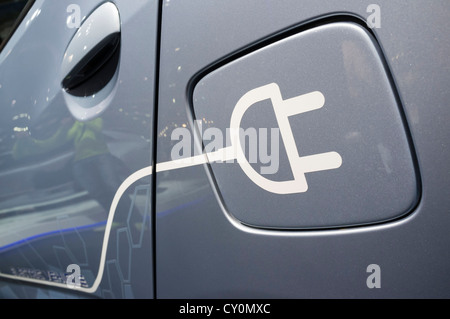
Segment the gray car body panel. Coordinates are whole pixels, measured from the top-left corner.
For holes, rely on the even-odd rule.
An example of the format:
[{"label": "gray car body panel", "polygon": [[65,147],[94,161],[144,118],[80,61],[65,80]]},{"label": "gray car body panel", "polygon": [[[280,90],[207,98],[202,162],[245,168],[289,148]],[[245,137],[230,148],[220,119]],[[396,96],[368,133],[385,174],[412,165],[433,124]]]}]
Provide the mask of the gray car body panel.
[{"label": "gray car body panel", "polygon": [[[209,189],[191,197],[189,207],[176,210],[157,200],[156,205],[157,284],[158,298],[242,297],[296,298],[449,297],[447,269],[450,261],[448,250],[449,198],[447,193],[448,183],[449,132],[447,123],[449,92],[447,87],[449,82],[448,67],[449,42],[445,31],[448,27],[448,4],[444,2],[410,2],[380,1],[381,15],[381,28],[373,30],[391,71],[410,130],[422,182],[420,201],[409,216],[400,220],[373,226],[334,230],[293,232],[261,231],[244,227],[228,217],[215,192]],[[191,82],[193,78],[206,75],[204,71],[230,62],[229,57],[234,57],[253,45],[257,48],[267,38],[318,19],[338,15],[357,16],[364,22],[370,14],[367,10],[370,3],[355,1],[326,2],[306,1],[261,2],[257,1],[171,1],[166,3],[163,13],[158,119],[160,129],[171,122],[180,123],[192,121],[189,115]],[[186,180],[187,176],[193,176],[206,185],[209,181],[205,167],[193,167],[157,176],[157,185]],[[381,289],[369,289],[366,283],[369,274],[366,269],[372,264],[380,265],[382,282]],[[167,140],[158,138],[158,162],[168,160],[169,149]],[[265,208],[255,202],[256,206],[263,215]],[[164,191],[178,194],[174,186]],[[230,79],[230,88],[235,83]]]},{"label": "gray car body panel", "polygon": [[[133,172],[152,167],[152,136],[156,54],[159,5],[157,1],[135,1],[131,7],[127,1],[113,1],[120,14],[121,42],[117,73],[106,86],[107,94],[96,94],[84,97],[75,97],[63,90],[61,70],[65,52],[78,30],[67,22],[75,12],[71,1],[48,1],[36,0],[0,55],[0,99],[3,107],[1,121],[2,136],[1,191],[1,213],[0,276],[3,280],[0,289],[2,296],[11,297],[39,298],[69,296],[115,298],[154,298],[153,272],[151,203],[152,197],[151,179],[148,175],[132,180],[126,188],[118,186]],[[102,110],[89,118],[72,118],[69,108],[74,99],[85,100],[84,106],[89,111],[103,104]],[[79,21],[81,27],[104,1],[78,1]],[[65,277],[73,271],[71,265],[79,265],[82,278],[79,287],[71,288]],[[135,34],[137,29],[145,36],[145,41]],[[83,29],[88,40],[89,25]],[[10,132],[24,133],[28,136],[16,136]],[[22,290],[27,283],[35,286]],[[77,283],[73,276],[72,283]]]},{"label": "gray car body panel", "polygon": [[[130,168],[123,185],[142,194],[138,207],[144,210],[138,215],[127,209],[118,209],[108,224],[99,205],[89,201],[90,210],[80,210],[78,204],[86,200],[86,194],[74,193],[73,180],[61,172],[56,182],[58,193],[48,192],[51,173],[69,162],[74,150],[68,147],[41,157],[33,157],[33,164],[8,161],[13,145],[2,140],[5,161],[0,163],[1,212],[6,212],[17,232],[1,237],[5,242],[0,247],[0,296],[4,298],[322,298],[383,298],[450,297],[448,285],[450,260],[448,229],[450,225],[449,171],[450,144],[449,117],[450,43],[448,35],[450,8],[447,1],[379,1],[381,26],[371,30],[390,74],[414,164],[416,198],[404,210],[407,214],[374,225],[315,230],[281,230],[249,227],[228,214],[207,165],[175,166],[170,155],[177,140],[171,139],[172,131],[181,126],[191,130],[195,119],[192,112],[195,84],[209,73],[284,37],[292,31],[296,34],[313,27],[316,21],[332,22],[337,17],[342,21],[364,21],[372,15],[368,8],[371,3],[353,0],[335,1],[184,0],[130,1],[113,1],[120,11],[122,39],[119,78],[122,82],[112,103],[103,114],[109,126],[109,149]],[[37,0],[25,19],[0,54],[0,100],[2,104],[1,130],[4,137],[14,128],[12,107],[39,100],[40,106],[25,114],[48,129],[68,113],[61,93],[60,68],[64,53],[75,31],[65,26],[69,1],[54,2]],[[95,280],[103,264],[104,271],[96,291],[71,290],[63,285],[53,286],[37,277],[39,271],[65,272],[67,264],[81,264],[81,271],[90,286]],[[20,216],[27,216],[29,222],[45,209],[42,203],[56,205],[56,215],[48,221],[25,227]],[[381,289],[369,289],[370,264],[380,266]],[[83,15],[87,15],[103,2],[79,1]],[[70,208],[75,210],[74,217],[87,216],[103,223],[98,225],[68,218]],[[267,208],[262,202],[254,201],[255,210],[264,213]],[[43,116],[56,109],[61,111],[56,120]],[[124,120],[125,113],[147,123]],[[25,198],[13,190],[26,185]],[[100,259],[102,247],[107,247],[106,259]],[[105,225],[110,227],[110,236],[105,238]],[[238,82],[224,79],[230,88]],[[157,127],[152,127],[155,113]],[[5,214],[0,222],[5,228]],[[64,200],[73,197],[76,203]],[[44,129],[45,137],[52,133]]]}]

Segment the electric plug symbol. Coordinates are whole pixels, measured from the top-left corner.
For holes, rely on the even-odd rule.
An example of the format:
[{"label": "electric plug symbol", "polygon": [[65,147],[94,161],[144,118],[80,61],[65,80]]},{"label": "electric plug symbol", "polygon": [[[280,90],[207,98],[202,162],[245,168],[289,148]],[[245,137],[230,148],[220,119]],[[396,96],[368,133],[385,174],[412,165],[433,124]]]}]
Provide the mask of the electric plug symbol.
[{"label": "electric plug symbol", "polygon": [[[279,87],[275,82],[267,85],[253,89],[240,98],[235,107],[232,114],[230,124],[230,132],[234,132],[232,139],[232,148],[235,156],[240,166],[247,176],[257,185],[267,191],[278,194],[283,194],[302,193],[308,191],[308,185],[305,174],[315,172],[340,168],[342,164],[342,159],[339,153],[335,152],[329,152],[306,156],[299,156],[298,151],[289,121],[289,117],[322,108],[325,102],[325,98],[321,92],[317,91],[295,97],[289,99],[283,100]],[[286,181],[273,181],[266,178],[255,171],[246,158],[242,149],[238,133],[244,113],[253,105],[266,99],[270,99],[273,105],[277,121],[286,150],[294,179]]]}]

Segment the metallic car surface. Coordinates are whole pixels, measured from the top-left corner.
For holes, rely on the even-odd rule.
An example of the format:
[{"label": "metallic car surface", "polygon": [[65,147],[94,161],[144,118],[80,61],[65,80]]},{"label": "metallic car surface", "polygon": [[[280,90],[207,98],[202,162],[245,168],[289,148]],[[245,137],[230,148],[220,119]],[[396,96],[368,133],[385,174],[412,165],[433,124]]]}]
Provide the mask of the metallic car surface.
[{"label": "metallic car surface", "polygon": [[[385,298],[450,297],[449,283],[450,171],[449,93],[450,41],[448,36],[450,7],[447,1],[354,1],[166,0],[62,1],[36,0],[0,53],[0,298]],[[332,128],[343,124],[349,116],[359,130],[346,128],[331,132],[342,156],[342,165],[334,171],[307,174],[309,192],[291,195],[272,195],[244,180],[239,164],[216,164],[199,150],[198,128],[226,127],[234,107],[245,93],[272,82],[278,83],[284,99],[310,92],[315,84],[325,94],[325,110],[330,110],[334,102],[346,114],[325,118]],[[79,27],[106,1],[117,7],[120,19],[120,55],[114,75],[104,87],[109,93],[77,97],[87,109],[102,105],[98,115],[76,118],[69,105],[76,100],[62,85],[64,56]],[[350,47],[349,67],[340,73],[332,58],[317,65],[300,60],[303,35],[316,27],[354,24],[373,42],[380,63],[358,64],[359,55]],[[379,114],[389,108],[371,109],[370,120],[361,113],[352,113],[352,93],[370,92],[357,100],[374,106],[388,89],[396,112]],[[87,131],[94,132],[96,156],[87,167],[74,164],[89,157],[78,152],[74,142]],[[173,158],[180,128],[189,133],[194,163]],[[309,125],[320,122],[322,113],[316,113],[310,122],[301,122],[302,115],[289,121],[294,133],[308,137]],[[333,151],[325,130],[321,132],[307,152]],[[352,145],[373,151],[371,166],[346,161],[345,151],[355,159],[364,159]],[[269,113],[254,111],[247,125],[274,125],[274,120]],[[329,48],[331,57],[343,56],[324,36],[318,45],[317,57]],[[286,51],[259,54],[291,37],[301,39],[293,46],[286,45]],[[348,172],[349,178],[338,183],[346,192],[345,197],[322,184],[337,182],[340,172]],[[327,212],[314,206],[314,201],[300,202],[305,194],[323,197]],[[359,144],[343,143],[338,132],[351,139],[366,131],[372,134]],[[371,270],[375,264],[382,286],[370,286]],[[310,81],[300,78],[296,69],[299,65],[307,73],[318,72]],[[74,288],[70,275],[79,268],[83,280]],[[306,211],[315,212],[304,228],[298,221]],[[81,12],[80,26],[70,23],[78,7]],[[387,74],[382,76],[371,73],[378,64]],[[348,202],[363,206],[343,211]],[[356,81],[344,82],[356,74],[360,76]],[[114,192],[100,192],[112,184]],[[287,202],[293,199],[300,201],[299,207]],[[225,167],[233,173],[216,173]],[[376,115],[389,120],[377,123]],[[314,58],[314,47],[307,48]],[[283,157],[279,168],[288,161]]]}]

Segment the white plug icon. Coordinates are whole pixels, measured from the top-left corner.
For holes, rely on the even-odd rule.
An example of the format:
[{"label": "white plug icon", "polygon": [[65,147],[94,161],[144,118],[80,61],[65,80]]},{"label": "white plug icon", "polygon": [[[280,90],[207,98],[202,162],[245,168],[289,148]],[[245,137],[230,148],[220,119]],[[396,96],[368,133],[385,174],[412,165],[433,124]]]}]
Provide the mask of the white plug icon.
[{"label": "white plug icon", "polygon": [[[339,153],[335,152],[330,152],[300,157],[297,148],[289,121],[289,117],[295,115],[319,109],[324,105],[325,99],[322,93],[317,91],[295,97],[283,101],[279,87],[275,82],[267,85],[254,89],[246,93],[237,103],[232,114],[230,124],[230,131],[237,133],[231,138],[236,159],[244,172],[255,184],[267,191],[278,194],[283,194],[302,193],[308,191],[308,186],[305,173],[308,173],[339,168],[342,164],[342,159]],[[270,98],[273,105],[277,121],[286,150],[292,171],[294,179],[287,181],[273,181],[266,178],[256,172],[247,160],[243,152],[238,134],[242,118],[247,110],[256,103]]]}]

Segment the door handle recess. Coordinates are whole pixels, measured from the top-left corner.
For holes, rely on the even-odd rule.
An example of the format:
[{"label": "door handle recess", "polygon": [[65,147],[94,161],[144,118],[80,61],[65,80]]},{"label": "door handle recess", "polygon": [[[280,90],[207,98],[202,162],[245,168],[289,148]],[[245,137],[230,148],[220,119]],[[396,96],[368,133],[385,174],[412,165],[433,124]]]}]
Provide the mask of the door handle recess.
[{"label": "door handle recess", "polygon": [[113,3],[108,2],[101,5],[90,14],[81,25],[71,40],[65,52],[61,66],[61,84],[68,107],[72,114],[79,120],[88,120],[102,112],[108,106],[117,81],[120,58],[121,44],[121,23],[118,9]]},{"label": "door handle recess", "polygon": [[85,55],[72,69],[63,80],[62,84],[64,89],[69,93],[76,96],[89,96],[98,92],[111,80],[117,68],[120,55],[120,33],[113,33],[104,38],[104,39]]}]

